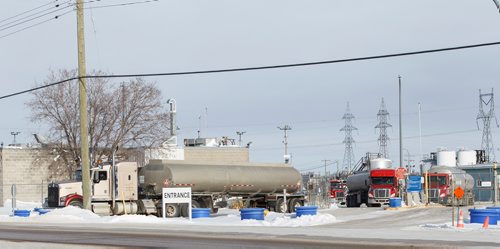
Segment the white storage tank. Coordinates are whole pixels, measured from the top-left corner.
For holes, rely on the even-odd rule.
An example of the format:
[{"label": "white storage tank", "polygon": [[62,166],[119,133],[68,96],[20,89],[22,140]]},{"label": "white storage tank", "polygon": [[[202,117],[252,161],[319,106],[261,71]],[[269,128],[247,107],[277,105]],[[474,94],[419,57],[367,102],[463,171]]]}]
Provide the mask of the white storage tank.
[{"label": "white storage tank", "polygon": [[378,158],[370,160],[370,169],[388,169],[392,168],[392,161],[388,159],[384,158]]},{"label": "white storage tank", "polygon": [[457,164],[456,155],[456,151],[442,150],[437,152],[437,166],[442,166],[455,167]]},{"label": "white storage tank", "polygon": [[457,164],[458,166],[473,165],[477,164],[476,150],[459,150],[457,154]]}]

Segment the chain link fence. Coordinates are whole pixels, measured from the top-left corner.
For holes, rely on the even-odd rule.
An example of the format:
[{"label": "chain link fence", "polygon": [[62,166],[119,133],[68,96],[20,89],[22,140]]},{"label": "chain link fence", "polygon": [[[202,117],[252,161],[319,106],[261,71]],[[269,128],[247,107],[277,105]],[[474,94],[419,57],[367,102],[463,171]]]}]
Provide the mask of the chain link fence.
[{"label": "chain link fence", "polygon": [[44,204],[43,203],[48,194],[48,181],[41,181],[40,183],[24,184],[6,184],[0,185],[2,196],[1,202],[1,206],[5,206],[5,204],[9,204],[8,200],[15,200],[19,202],[32,202]]}]

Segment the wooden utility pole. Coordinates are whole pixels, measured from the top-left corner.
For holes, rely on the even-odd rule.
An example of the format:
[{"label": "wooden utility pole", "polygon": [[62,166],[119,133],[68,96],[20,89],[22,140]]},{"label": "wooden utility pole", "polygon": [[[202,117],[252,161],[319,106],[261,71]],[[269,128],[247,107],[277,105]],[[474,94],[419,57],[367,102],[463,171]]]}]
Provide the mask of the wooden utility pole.
[{"label": "wooden utility pole", "polygon": [[80,122],[81,156],[80,161],[82,169],[82,180],[83,202],[83,208],[90,210],[91,208],[91,194],[90,171],[88,136],[87,111],[87,97],[86,78],[84,78],[86,75],[85,50],[84,25],[84,4],[83,0],[76,0],[77,24],[77,33],[78,55],[79,91],[80,117]]}]

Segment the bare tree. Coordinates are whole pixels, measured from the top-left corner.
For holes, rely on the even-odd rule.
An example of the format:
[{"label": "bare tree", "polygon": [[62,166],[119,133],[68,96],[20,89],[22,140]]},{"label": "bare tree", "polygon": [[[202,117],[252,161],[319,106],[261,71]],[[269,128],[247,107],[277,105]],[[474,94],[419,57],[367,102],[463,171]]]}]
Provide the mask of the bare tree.
[{"label": "bare tree", "polygon": [[[88,79],[87,87],[88,99],[89,145],[92,160],[109,158],[113,147],[149,147],[157,146],[168,139],[168,119],[166,103],[162,98],[161,92],[154,83],[147,82],[140,78],[133,79],[119,84],[112,83],[106,78]],[[80,156],[80,134],[79,115],[78,82],[76,80],[32,92],[32,99],[26,104],[31,110],[31,121],[46,123],[50,130],[50,141],[59,141],[51,145],[53,151],[59,155],[53,166],[55,173],[71,176],[78,165],[78,160]],[[56,72],[52,71],[44,83],[45,84],[78,76],[76,70],[61,70]],[[95,76],[103,73],[93,72]],[[65,165],[61,171],[61,164]]]}]

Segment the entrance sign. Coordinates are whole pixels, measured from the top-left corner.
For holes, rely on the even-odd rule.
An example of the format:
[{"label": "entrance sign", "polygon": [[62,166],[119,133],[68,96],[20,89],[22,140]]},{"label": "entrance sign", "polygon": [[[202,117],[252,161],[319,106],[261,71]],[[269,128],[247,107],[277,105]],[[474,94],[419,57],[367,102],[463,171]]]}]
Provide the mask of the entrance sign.
[{"label": "entrance sign", "polygon": [[191,188],[162,188],[162,212],[163,218],[166,218],[166,210],[165,205],[168,203],[186,203],[188,204],[189,212],[189,218],[191,221],[192,217],[192,207]]}]

